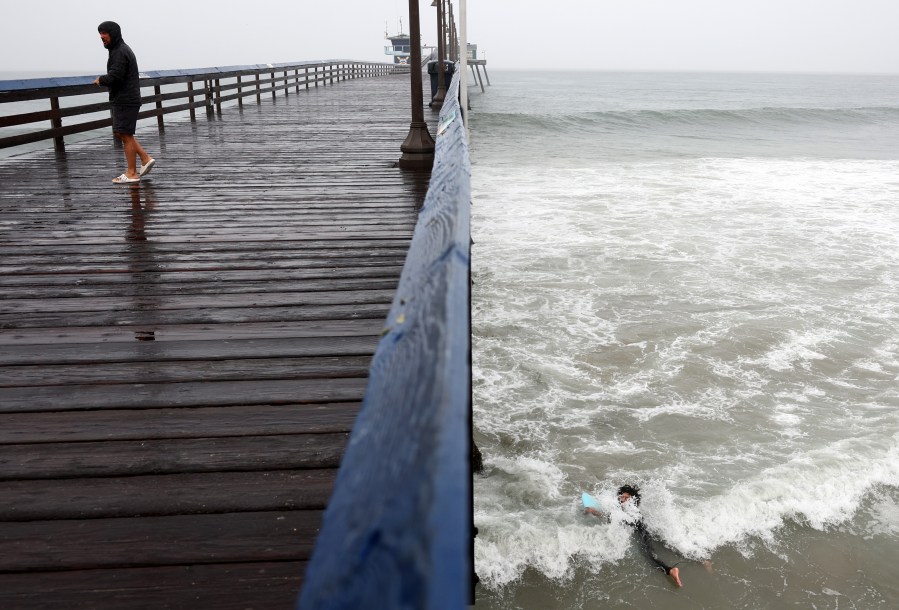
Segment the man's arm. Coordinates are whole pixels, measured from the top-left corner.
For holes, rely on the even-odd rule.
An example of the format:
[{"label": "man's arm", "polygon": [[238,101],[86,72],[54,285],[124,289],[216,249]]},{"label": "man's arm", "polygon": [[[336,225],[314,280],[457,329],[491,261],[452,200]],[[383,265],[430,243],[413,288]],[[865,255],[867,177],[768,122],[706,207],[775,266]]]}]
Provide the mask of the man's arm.
[{"label": "man's arm", "polygon": [[97,78],[95,83],[101,86],[109,87],[113,85],[119,85],[124,83],[125,76],[127,72],[128,59],[126,54],[120,52],[113,55],[112,60],[108,68],[108,73]]}]

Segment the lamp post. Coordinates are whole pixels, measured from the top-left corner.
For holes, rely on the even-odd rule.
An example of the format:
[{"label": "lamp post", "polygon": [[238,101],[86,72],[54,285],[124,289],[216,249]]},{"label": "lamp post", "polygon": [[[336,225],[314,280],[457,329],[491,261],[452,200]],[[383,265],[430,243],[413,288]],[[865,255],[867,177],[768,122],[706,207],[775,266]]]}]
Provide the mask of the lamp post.
[{"label": "lamp post", "polygon": [[432,0],[432,6],[437,6],[437,31],[438,37],[437,62],[435,67],[437,71],[437,90],[431,101],[431,107],[436,110],[441,109],[444,102],[447,88],[446,84],[444,71],[445,45],[445,28],[443,4],[443,0]]},{"label": "lamp post", "polygon": [[403,169],[423,170],[432,168],[434,158],[435,143],[428,130],[427,124],[424,120],[422,82],[421,57],[421,45],[418,0],[409,0],[410,38],[410,68],[412,119],[409,132],[401,147],[402,154],[399,160],[399,167]]}]

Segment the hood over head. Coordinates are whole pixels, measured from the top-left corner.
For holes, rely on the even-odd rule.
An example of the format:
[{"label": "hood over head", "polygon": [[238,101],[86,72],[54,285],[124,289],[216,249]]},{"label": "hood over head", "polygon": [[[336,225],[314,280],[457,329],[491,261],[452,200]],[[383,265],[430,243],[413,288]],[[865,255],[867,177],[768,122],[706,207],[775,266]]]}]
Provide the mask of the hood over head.
[{"label": "hood over head", "polygon": [[109,44],[103,46],[110,48],[114,46],[122,40],[121,27],[116,23],[112,21],[103,21],[98,27],[98,33],[108,33],[111,39]]}]

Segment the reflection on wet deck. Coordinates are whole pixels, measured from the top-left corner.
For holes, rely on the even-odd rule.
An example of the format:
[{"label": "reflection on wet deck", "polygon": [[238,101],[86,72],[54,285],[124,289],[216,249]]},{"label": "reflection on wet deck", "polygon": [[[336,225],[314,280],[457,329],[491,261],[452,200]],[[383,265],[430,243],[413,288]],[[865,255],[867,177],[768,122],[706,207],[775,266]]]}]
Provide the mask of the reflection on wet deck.
[{"label": "reflection on wet deck", "polygon": [[71,146],[61,158],[48,151],[0,161],[0,573],[0,608],[106,607],[111,608],[289,608],[293,604],[342,452],[366,383],[368,364],[383,326],[427,185],[427,176],[404,173],[393,167],[409,125],[408,75],[351,81],[225,111],[219,117],[141,130],[137,135],[159,164],[139,186],[113,186],[109,180],[122,171],[122,152],[106,139]]}]

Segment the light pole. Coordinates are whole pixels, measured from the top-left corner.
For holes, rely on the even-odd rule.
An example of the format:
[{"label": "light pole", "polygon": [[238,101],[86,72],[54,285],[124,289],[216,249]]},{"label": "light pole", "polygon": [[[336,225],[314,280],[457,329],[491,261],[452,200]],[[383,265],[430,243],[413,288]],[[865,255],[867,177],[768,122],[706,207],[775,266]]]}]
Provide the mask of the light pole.
[{"label": "light pole", "polygon": [[402,154],[399,160],[399,167],[403,169],[423,170],[432,168],[434,158],[435,143],[428,130],[427,124],[424,120],[422,82],[421,57],[421,45],[418,0],[409,0],[410,38],[410,69],[411,91],[412,119],[409,132],[401,147]]}]

